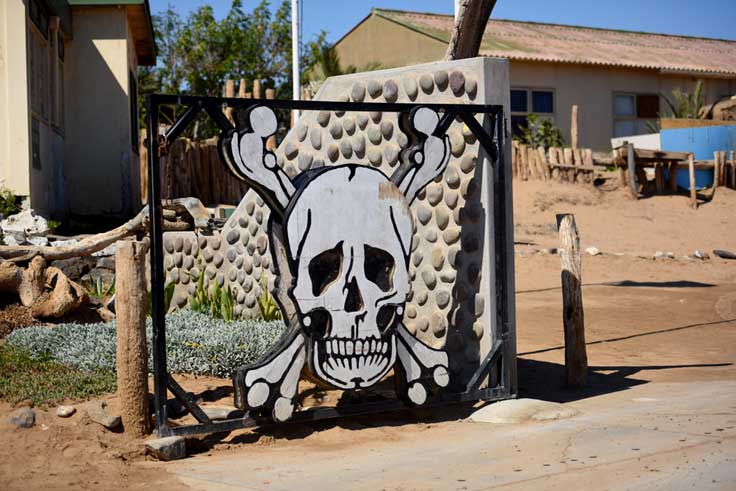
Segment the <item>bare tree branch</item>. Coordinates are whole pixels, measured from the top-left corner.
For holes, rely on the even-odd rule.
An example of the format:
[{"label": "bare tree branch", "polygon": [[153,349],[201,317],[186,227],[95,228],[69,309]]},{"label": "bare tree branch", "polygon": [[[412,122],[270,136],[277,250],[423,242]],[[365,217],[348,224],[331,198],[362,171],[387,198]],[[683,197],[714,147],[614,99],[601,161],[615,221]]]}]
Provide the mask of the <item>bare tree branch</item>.
[{"label": "bare tree branch", "polygon": [[457,18],[453,30],[449,45],[445,56],[445,60],[454,60],[477,57],[484,32],[491,13],[496,3],[496,0],[461,0]]}]

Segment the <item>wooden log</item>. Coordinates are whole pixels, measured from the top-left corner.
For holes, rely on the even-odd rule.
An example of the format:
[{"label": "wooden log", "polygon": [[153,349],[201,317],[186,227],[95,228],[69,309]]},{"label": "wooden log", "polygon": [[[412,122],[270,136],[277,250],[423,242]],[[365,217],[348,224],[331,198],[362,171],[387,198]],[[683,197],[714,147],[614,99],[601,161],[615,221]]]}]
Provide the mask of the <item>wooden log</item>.
[{"label": "wooden log", "polygon": [[487,22],[496,3],[496,0],[464,0],[459,7],[445,56],[445,60],[456,60],[476,57],[478,55],[482,39],[486,28]]},{"label": "wooden log", "polygon": [[630,193],[634,199],[638,199],[638,189],[635,169],[636,165],[634,147],[633,143],[626,143],[627,151],[627,158],[628,176]]},{"label": "wooden log", "polygon": [[565,344],[565,357],[566,379],[568,386],[575,387],[583,387],[586,383],[588,365],[584,329],[584,313],[582,293],[580,242],[573,214],[557,214],[557,220],[560,246],[562,294],[563,300],[563,320]]},{"label": "wooden log", "polygon": [[145,266],[147,247],[145,243],[136,241],[121,241],[118,245],[115,257],[116,278],[115,282],[116,308],[116,333],[117,345],[116,352],[117,390],[120,401],[120,412],[125,431],[135,438],[141,438],[150,433],[151,429],[148,406],[148,384],[146,326],[147,304]]},{"label": "wooden log", "polygon": [[[276,149],[276,139],[273,135],[267,138],[266,146],[268,150],[273,151]],[[270,88],[265,90],[266,99],[271,100],[275,98],[275,89]]]},{"label": "wooden log", "polygon": [[526,156],[527,163],[529,168],[530,178],[537,180],[541,179],[541,176],[538,175],[535,159],[535,153],[534,149],[530,146],[525,146]]},{"label": "wooden log", "polygon": [[656,190],[657,194],[664,194],[664,171],[662,162],[657,164],[655,164],[655,180]]},{"label": "wooden log", "polygon": [[247,83],[246,79],[242,78],[241,78],[239,83],[238,92],[238,98],[245,98],[246,93],[247,91],[246,89]]},{"label": "wooden log", "polygon": [[[235,95],[235,87],[234,80],[226,80],[225,87],[225,97],[229,98],[233,98]],[[234,123],[233,116],[232,117],[233,109],[230,107],[226,107],[224,112],[226,116],[230,122]]]},{"label": "wooden log", "polygon": [[571,114],[571,146],[574,150],[578,148],[578,105],[572,105]]},{"label": "wooden log", "polygon": [[677,192],[677,180],[678,164],[671,162],[668,167],[668,183],[667,183],[669,191],[673,194]]},{"label": "wooden log", "polygon": [[549,180],[551,177],[551,171],[547,159],[546,154],[543,147],[538,147],[537,149],[538,161],[545,180]]},{"label": "wooden log", "polygon": [[691,152],[688,157],[688,170],[689,174],[690,196],[690,206],[697,209],[697,202],[695,182],[694,156]]},{"label": "wooden log", "polygon": [[720,186],[719,179],[720,181],[720,151],[714,151],[714,157],[713,180],[713,188]]},{"label": "wooden log", "polygon": [[260,99],[261,97],[261,82],[258,78],[253,81],[253,98],[256,99]]},{"label": "wooden log", "polygon": [[554,147],[550,147],[548,151],[549,157],[549,165],[551,169],[551,175],[552,179],[559,181],[562,179],[560,177],[561,173],[560,169],[556,167],[559,163],[558,153],[559,149]]},{"label": "wooden log", "polygon": [[[563,150],[564,162],[567,166],[574,166],[573,154],[573,150],[570,148],[566,148]],[[563,176],[564,176],[563,180],[569,182],[573,182],[574,178],[574,170],[568,169],[564,171]]]}]

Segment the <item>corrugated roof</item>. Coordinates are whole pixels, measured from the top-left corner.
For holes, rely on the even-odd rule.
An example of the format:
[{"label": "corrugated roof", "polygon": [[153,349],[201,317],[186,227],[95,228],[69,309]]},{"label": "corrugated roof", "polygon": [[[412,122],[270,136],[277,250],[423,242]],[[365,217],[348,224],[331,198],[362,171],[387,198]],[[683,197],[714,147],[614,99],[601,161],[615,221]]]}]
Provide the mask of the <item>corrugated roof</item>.
[{"label": "corrugated roof", "polygon": [[[616,66],[674,71],[697,72],[728,75],[736,75],[736,41],[594,28],[553,24],[490,19],[487,25],[480,50],[480,55],[521,60]],[[373,9],[374,14],[444,42],[448,42],[454,22],[453,16],[447,15],[380,9]]]}]

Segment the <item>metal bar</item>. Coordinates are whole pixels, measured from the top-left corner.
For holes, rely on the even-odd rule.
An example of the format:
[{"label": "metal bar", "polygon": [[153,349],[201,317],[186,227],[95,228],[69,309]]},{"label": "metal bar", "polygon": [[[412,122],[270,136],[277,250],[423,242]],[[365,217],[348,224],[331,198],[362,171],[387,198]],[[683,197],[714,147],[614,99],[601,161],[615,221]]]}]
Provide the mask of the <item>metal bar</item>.
[{"label": "metal bar", "polygon": [[147,141],[149,184],[149,206],[151,257],[150,262],[151,274],[152,304],[154,389],[154,402],[156,414],[156,430],[159,436],[166,436],[168,423],[166,406],[167,390],[167,379],[164,299],[164,287],[165,275],[163,267],[163,216],[160,195],[160,176],[158,134],[158,110],[159,106],[155,97],[146,96],[147,112]]},{"label": "metal bar", "polygon": [[167,130],[164,136],[164,140],[167,145],[181,134],[192,121],[194,120],[201,110],[201,105],[197,103],[198,104],[193,104],[187,108],[183,115],[177,119],[173,125]]},{"label": "metal bar", "polygon": [[428,103],[424,104],[410,103],[347,102],[314,100],[307,101],[303,100],[299,101],[284,99],[249,99],[157,94],[152,94],[160,105],[190,105],[198,102],[205,106],[212,105],[226,105],[230,107],[244,107],[254,105],[261,105],[277,109],[321,110],[353,112],[358,111],[407,112],[416,107],[427,107],[436,111],[452,111],[456,113],[498,113],[503,111],[503,107],[499,105],[464,104]]},{"label": "metal bar", "polygon": [[442,117],[435,131],[435,135],[445,135],[447,131],[452,123],[456,115],[453,111],[447,111]]},{"label": "metal bar", "polygon": [[[494,131],[496,124],[496,113],[491,113],[492,115],[489,119],[491,126],[487,133],[476,119],[472,113],[464,113],[458,114],[466,125],[470,128],[472,133],[474,134],[483,148],[488,154],[491,161],[497,162],[499,152],[493,139]],[[499,166],[495,165],[494,168]]]},{"label": "metal bar", "polygon": [[222,131],[226,131],[233,128],[233,126],[222,111],[222,105],[210,104],[206,104],[205,109],[209,116],[216,122],[218,126]]},{"label": "metal bar", "polygon": [[212,421],[204,412],[194,400],[173,378],[170,374],[167,374],[168,387],[174,396],[181,401],[184,405],[200,423],[211,423]]},{"label": "metal bar", "polygon": [[466,392],[472,392],[477,391],[485,376],[490,376],[490,367],[500,353],[500,349],[504,343],[500,339],[496,339],[491,348],[469,382],[466,387]]}]

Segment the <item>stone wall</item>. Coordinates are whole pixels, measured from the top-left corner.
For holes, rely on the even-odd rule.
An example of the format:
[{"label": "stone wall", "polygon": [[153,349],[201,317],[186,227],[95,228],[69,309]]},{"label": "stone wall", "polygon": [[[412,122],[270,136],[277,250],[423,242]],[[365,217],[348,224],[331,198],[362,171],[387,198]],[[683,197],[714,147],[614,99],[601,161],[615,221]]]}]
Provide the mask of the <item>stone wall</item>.
[{"label": "stone wall", "polygon": [[[415,223],[410,265],[412,287],[404,318],[407,328],[424,342],[450,351],[451,371],[455,377],[467,378],[489,347],[495,328],[493,281],[493,222],[490,166],[478,164],[486,158],[475,137],[461,122],[454,121],[448,131],[452,156],[445,174],[423,190],[412,205]],[[254,192],[249,190],[220,233],[208,236],[187,232],[165,234],[164,245],[167,280],[176,282],[174,305],[183,307],[194,288],[193,278],[204,266],[208,281],[231,286],[236,296],[238,314],[258,316],[257,298],[261,294],[263,281],[272,289],[274,268],[266,233],[269,210]],[[338,101],[501,104],[508,108],[508,70],[506,61],[478,58],[333,77],[326,81],[314,99]],[[396,113],[306,111],[276,151],[278,162],[292,178],[306,169],[352,162],[377,168],[389,176],[398,167],[400,150],[408,145],[407,136],[400,131]]]}]

